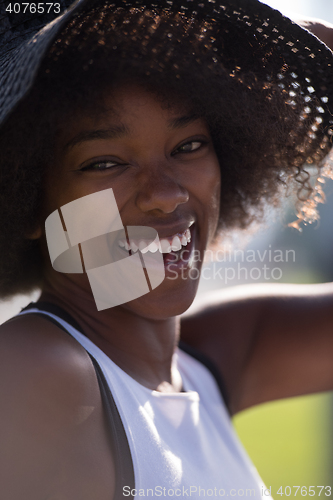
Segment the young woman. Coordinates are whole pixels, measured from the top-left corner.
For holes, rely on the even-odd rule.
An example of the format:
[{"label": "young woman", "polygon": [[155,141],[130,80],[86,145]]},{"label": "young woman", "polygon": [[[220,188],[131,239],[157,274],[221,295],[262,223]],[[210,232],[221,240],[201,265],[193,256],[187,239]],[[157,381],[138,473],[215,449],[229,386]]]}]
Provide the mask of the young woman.
[{"label": "young woman", "polygon": [[[41,286],[41,299],[0,328],[0,378],[1,410],[0,484],[5,500],[115,499],[148,496],[228,496],[262,496],[261,482],[233,433],[229,415],[261,401],[332,388],[332,286],[305,291],[280,289],[217,302],[182,323],[183,344],[178,348],[181,315],[194,300],[198,282],[189,271],[201,269],[205,249],[227,228],[244,227],[260,214],[266,200],[276,202],[286,184],[297,183],[300,202],[299,215],[306,218],[315,206],[317,191],[310,186],[305,164],[322,161],[330,148],[332,53],[315,38],[256,0],[244,2],[164,3],[145,5],[80,1],[69,11],[34,34],[49,18],[15,19],[15,11],[5,17],[1,106],[1,295],[6,297]],[[77,206],[111,189],[126,235],[117,241],[118,262],[137,254],[146,265],[144,275],[151,271],[144,255],[163,253],[164,280],[148,292],[113,307],[97,310],[83,244],[76,249],[85,272],[60,272],[54,269],[50,240],[46,241],[45,221],[53,214],[59,214],[59,234],[73,244],[65,207]],[[108,202],[96,209],[74,213],[90,233],[105,219],[114,217]],[[131,236],[132,227],[148,227],[158,232],[155,249]],[[137,285],[127,273],[127,290]],[[108,288],[113,291],[121,286],[121,279]]]}]

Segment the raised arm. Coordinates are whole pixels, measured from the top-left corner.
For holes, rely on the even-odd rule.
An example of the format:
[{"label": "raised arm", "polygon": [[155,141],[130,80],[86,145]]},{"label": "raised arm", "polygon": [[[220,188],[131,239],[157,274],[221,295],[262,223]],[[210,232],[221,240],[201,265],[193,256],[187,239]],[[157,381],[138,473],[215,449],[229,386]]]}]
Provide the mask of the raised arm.
[{"label": "raised arm", "polygon": [[203,303],[193,315],[182,319],[182,339],[211,357],[218,366],[223,376],[231,402],[231,411],[235,413],[250,406],[270,400],[333,389],[333,284],[311,285],[278,285],[250,285],[222,291],[209,298],[211,304]]}]

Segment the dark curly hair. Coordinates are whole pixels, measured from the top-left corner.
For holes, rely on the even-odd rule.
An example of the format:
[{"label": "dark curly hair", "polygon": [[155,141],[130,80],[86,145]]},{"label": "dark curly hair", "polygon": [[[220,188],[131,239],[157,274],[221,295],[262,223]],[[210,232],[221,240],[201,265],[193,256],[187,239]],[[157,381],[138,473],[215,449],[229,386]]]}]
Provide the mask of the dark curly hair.
[{"label": "dark curly hair", "polygon": [[[309,196],[311,189],[304,164],[319,162],[327,151],[327,146],[318,139],[312,139],[304,132],[309,129],[309,118],[304,112],[304,100],[295,95],[291,101],[286,78],[284,89],[266,73],[261,76],[251,66],[239,68],[232,54],[234,49],[226,42],[219,53],[213,43],[216,38],[218,27],[203,20],[186,19],[183,15],[167,12],[157,12],[141,9],[112,9],[106,6],[78,16],[66,27],[52,46],[43,62],[33,88],[8,119],[0,133],[1,166],[0,173],[0,296],[4,298],[14,294],[28,292],[42,284],[43,275],[42,260],[38,241],[26,238],[36,227],[41,207],[43,180],[46,171],[52,164],[58,135],[76,116],[104,109],[104,95],[123,81],[133,81],[154,93],[166,107],[179,103],[207,121],[220,163],[222,180],[219,229],[244,228],[259,214],[267,201],[275,203],[280,187],[292,178],[299,184],[299,198]],[[253,58],[250,47],[244,47],[250,62]]]}]

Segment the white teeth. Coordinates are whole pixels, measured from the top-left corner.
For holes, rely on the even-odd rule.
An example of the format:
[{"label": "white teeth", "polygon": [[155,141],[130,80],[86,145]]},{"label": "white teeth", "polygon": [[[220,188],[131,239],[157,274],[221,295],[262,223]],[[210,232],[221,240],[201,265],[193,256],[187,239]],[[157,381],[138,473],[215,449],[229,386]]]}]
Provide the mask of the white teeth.
[{"label": "white teeth", "polygon": [[180,239],[176,234],[173,238],[171,246],[172,250],[172,251],[176,251],[180,250],[182,245]]},{"label": "white teeth", "polygon": [[155,253],[159,248],[159,247],[154,241],[149,245],[150,246],[146,249],[153,253]]},{"label": "white teeth", "polygon": [[155,242],[153,240],[153,242],[149,244],[146,241],[142,240],[139,244],[139,250],[144,254],[148,252],[149,251],[153,253],[155,253],[158,249],[159,248]]},{"label": "white teeth", "polygon": [[160,242],[162,253],[170,253],[171,251],[171,246],[168,240],[164,239],[161,239]]},{"label": "white teeth", "polygon": [[[154,242],[150,243],[144,240],[134,242],[133,239],[129,245],[127,241],[121,240],[118,241],[119,246],[127,251],[137,252],[139,250],[143,253],[150,252],[154,253],[158,250],[164,253],[169,253],[172,251],[179,251],[182,247],[187,245],[191,240],[191,233],[190,229],[186,229],[186,231],[180,236],[176,235],[169,238],[168,239],[164,238],[160,240],[160,245],[158,245]],[[172,238],[171,244],[170,242],[170,238]]]},{"label": "white teeth", "polygon": [[131,249],[134,253],[135,252],[138,250],[138,246],[132,241],[131,242]]},{"label": "white teeth", "polygon": [[143,240],[141,242],[140,240],[139,246],[139,250],[144,253],[146,252],[143,252],[146,247],[147,247],[147,243]]}]

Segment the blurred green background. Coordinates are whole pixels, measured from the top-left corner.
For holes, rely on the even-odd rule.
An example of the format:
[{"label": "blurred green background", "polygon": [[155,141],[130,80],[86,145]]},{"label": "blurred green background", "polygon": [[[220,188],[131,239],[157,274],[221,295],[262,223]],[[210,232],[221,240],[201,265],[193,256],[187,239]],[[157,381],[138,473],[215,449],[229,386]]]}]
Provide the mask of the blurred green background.
[{"label": "blurred green background", "polygon": [[[333,486],[332,433],[332,394],[324,394],[295,398],[265,404],[242,412],[233,419],[238,434],[268,489],[270,486],[273,499],[285,499],[289,493],[287,486],[291,487],[291,498],[302,498],[300,489],[295,497],[296,489],[292,486],[306,486],[302,493],[307,492],[309,497],[309,486]],[[329,498],[324,495],[330,492],[328,488],[322,490],[320,498]],[[316,492],[313,498],[319,498],[320,489],[314,488]],[[283,497],[276,492],[284,492]]]}]

